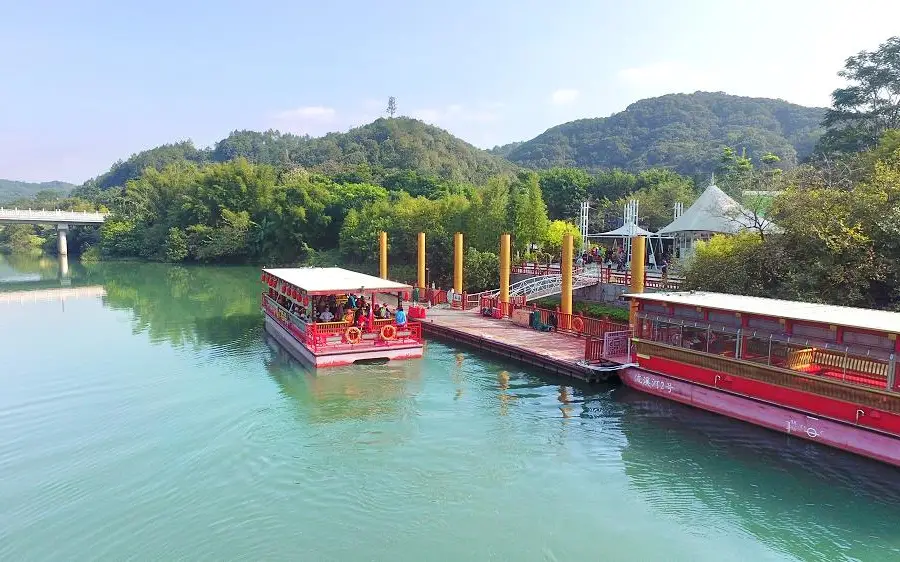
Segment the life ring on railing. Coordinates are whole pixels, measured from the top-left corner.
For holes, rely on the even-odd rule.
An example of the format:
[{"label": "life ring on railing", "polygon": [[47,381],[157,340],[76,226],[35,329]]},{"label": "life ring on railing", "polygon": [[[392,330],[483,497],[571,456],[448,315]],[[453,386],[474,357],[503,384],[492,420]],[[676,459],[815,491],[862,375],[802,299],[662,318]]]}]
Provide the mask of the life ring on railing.
[{"label": "life ring on railing", "polygon": [[385,340],[392,340],[396,338],[397,332],[395,326],[388,324],[381,327],[380,334],[381,338]]},{"label": "life ring on railing", "polygon": [[573,330],[580,332],[584,330],[584,324],[583,320],[579,317],[575,317],[572,322],[572,326]]},{"label": "life ring on railing", "polygon": [[356,327],[351,326],[346,329],[344,333],[344,337],[348,343],[352,344],[356,344],[360,342],[362,333],[360,329]]}]

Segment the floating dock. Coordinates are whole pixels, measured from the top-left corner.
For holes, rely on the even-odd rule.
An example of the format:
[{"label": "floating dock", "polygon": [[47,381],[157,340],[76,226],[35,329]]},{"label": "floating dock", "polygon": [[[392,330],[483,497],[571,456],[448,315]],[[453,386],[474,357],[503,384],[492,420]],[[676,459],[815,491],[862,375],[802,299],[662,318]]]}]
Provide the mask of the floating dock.
[{"label": "floating dock", "polygon": [[604,381],[616,375],[617,366],[604,370],[584,365],[585,339],[552,332],[541,332],[515,324],[511,321],[484,317],[472,311],[462,311],[445,308],[433,308],[427,310],[427,318],[422,320],[422,328],[425,333],[482,350],[555,373],[589,382]]}]

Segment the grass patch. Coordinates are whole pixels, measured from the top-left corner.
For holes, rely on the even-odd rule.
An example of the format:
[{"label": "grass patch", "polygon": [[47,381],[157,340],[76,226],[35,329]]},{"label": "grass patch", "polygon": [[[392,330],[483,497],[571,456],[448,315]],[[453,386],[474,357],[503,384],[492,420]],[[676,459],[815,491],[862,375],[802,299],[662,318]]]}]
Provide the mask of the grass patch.
[{"label": "grass patch", "polygon": [[[573,312],[588,317],[602,319],[607,319],[619,322],[628,322],[629,316],[628,310],[620,308],[596,303],[592,303],[577,301],[573,301]],[[547,297],[528,302],[541,308],[554,309],[560,304],[560,297]]]}]

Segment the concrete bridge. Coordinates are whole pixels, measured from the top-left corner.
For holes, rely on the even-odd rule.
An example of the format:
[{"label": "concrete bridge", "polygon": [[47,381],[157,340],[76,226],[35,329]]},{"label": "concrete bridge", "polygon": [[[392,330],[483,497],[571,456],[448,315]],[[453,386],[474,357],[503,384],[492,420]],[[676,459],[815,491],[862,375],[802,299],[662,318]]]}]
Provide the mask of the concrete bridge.
[{"label": "concrete bridge", "polygon": [[67,233],[70,225],[98,225],[105,222],[106,214],[94,212],[86,212],[54,210],[8,209],[0,207],[0,224],[48,224],[57,226],[58,236],[58,255],[67,255]]}]

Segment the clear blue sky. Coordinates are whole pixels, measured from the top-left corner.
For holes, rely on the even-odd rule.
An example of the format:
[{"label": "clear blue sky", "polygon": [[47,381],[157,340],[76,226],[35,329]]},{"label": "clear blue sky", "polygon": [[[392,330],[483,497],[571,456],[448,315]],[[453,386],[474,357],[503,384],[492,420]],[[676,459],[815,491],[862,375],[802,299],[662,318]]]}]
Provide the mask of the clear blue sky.
[{"label": "clear blue sky", "polygon": [[389,95],[397,96],[400,113],[425,119],[481,147],[528,139],[556,124],[578,118],[610,115],[638,99],[666,93],[711,90],[743,95],[778,97],[801,104],[828,106],[830,91],[841,83],[836,74],[846,57],[862,49],[874,49],[889,36],[900,33],[900,1],[758,0],[753,2],[700,0],[619,2],[603,0],[404,2],[219,1],[215,2],[46,1],[5,2],[0,11],[0,178],[34,181],[57,179],[79,183],[108,169],[115,160],[162,143],[191,138],[199,147],[209,145],[236,129],[279,130],[317,135],[369,122],[383,113]]}]

